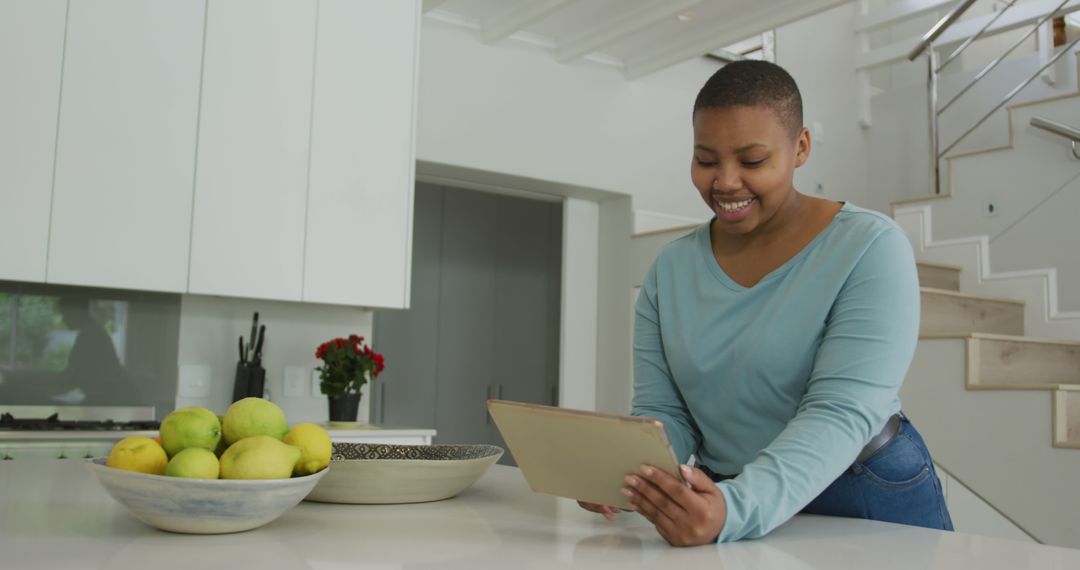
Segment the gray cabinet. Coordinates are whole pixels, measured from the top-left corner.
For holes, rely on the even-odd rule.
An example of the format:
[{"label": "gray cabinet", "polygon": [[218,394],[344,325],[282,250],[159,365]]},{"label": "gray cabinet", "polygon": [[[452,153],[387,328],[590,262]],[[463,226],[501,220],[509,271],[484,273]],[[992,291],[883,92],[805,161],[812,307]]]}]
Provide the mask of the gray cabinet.
[{"label": "gray cabinet", "polygon": [[438,443],[503,443],[485,411],[488,397],[553,404],[558,378],[558,346],[561,251],[561,204],[419,184],[416,191],[412,299],[409,311],[383,311],[375,316],[375,347],[386,356],[389,365],[374,393],[372,418],[385,424],[435,426]]}]

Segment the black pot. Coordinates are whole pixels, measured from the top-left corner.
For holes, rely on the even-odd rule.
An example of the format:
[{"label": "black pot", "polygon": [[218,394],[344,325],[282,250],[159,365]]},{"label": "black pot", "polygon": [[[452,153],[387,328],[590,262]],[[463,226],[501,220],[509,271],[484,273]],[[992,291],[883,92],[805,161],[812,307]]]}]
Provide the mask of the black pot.
[{"label": "black pot", "polygon": [[359,404],[361,399],[361,393],[346,393],[336,397],[332,396],[328,397],[329,412],[329,421],[342,422],[355,422],[357,419]]}]

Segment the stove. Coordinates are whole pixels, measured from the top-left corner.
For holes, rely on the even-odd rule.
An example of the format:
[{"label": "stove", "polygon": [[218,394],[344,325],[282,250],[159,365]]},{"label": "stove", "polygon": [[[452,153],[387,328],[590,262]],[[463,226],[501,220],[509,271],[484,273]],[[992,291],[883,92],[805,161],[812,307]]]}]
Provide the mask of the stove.
[{"label": "stove", "polygon": [[115,421],[111,419],[97,420],[82,419],[78,420],[59,420],[59,413],[54,413],[45,418],[16,418],[10,413],[1,413],[0,418],[0,430],[47,431],[143,431],[158,430],[161,423],[153,420],[139,420]]}]

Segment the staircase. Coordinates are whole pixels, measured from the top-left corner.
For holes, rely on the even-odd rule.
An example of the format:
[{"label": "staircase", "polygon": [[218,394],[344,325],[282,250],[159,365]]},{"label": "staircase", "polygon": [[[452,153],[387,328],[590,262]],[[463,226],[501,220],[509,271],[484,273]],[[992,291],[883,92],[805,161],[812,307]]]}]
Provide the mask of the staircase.
[{"label": "staircase", "polygon": [[[949,158],[949,193],[893,204],[893,216],[911,239],[916,255],[922,292],[922,322],[919,345],[901,393],[904,409],[925,437],[946,478],[960,483],[1026,534],[1043,543],[1080,548],[1080,452],[1080,347],[1080,311],[1066,311],[1059,306],[1059,272],[1054,268],[996,272],[992,271],[990,236],[954,237],[970,227],[993,225],[994,221],[973,219],[972,201],[982,191],[1024,194],[1013,201],[1039,202],[1054,189],[1076,190],[1056,183],[1080,184],[1080,162],[1063,156],[1069,145],[1026,128],[1029,116],[1036,114],[1066,115],[1073,124],[1080,115],[1080,97],[1074,95],[1020,105],[1008,112],[1013,134],[1010,146]],[[1067,204],[1050,204],[1053,215],[1074,217],[1080,209]],[[1046,262],[1035,250],[1029,255],[1033,263]],[[956,520],[958,531],[973,531],[964,522]],[[970,183],[977,176],[996,184]],[[1033,180],[1044,181],[1049,188],[1037,188]],[[1080,192],[1071,192],[1068,199],[1080,200]],[[934,225],[935,215],[946,223]],[[1017,220],[996,221],[1016,225]]]}]

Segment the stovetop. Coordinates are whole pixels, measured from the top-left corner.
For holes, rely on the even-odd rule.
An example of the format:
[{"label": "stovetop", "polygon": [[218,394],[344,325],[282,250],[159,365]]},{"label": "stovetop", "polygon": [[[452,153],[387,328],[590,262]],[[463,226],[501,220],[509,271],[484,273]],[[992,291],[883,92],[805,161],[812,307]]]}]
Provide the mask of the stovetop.
[{"label": "stovetop", "polygon": [[45,418],[33,418],[27,419],[15,418],[11,413],[2,413],[0,417],[0,430],[19,430],[52,431],[66,430],[73,431],[146,431],[159,429],[160,422],[151,420],[141,421],[114,421],[110,419],[102,420],[60,420],[57,412]]}]

